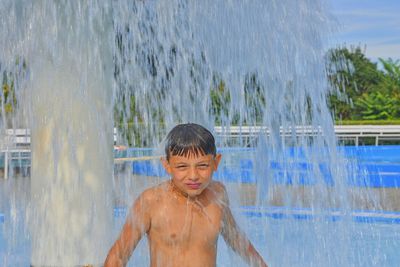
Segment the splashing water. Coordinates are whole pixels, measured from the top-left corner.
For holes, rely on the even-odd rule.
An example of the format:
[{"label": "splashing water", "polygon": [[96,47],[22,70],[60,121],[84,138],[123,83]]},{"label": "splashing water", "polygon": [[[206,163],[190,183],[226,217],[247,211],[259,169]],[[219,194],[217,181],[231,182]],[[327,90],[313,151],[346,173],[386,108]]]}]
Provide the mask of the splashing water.
[{"label": "splashing water", "polygon": [[[31,129],[31,147],[32,151],[31,204],[28,210],[32,246],[31,265],[39,266],[73,265],[91,263],[100,264],[111,242],[109,231],[112,224],[112,207],[109,200],[111,196],[112,158],[112,82],[112,43],[107,34],[113,29],[109,6],[95,3],[54,3],[47,1],[36,3],[10,1],[4,4],[5,9],[10,13],[7,27],[9,42],[5,44],[7,54],[5,69],[11,65],[16,56],[25,59],[28,71],[28,77],[21,81],[21,94],[25,95],[19,100],[26,119],[26,127]],[[100,244],[94,240],[103,240]]]},{"label": "splashing water", "polygon": [[[266,126],[268,131],[259,134],[257,140],[249,145],[256,147],[253,154],[240,154],[253,165],[256,178],[251,195],[245,196],[245,202],[253,204],[258,212],[275,204],[288,210],[300,207],[310,208],[313,214],[321,214],[307,224],[306,237],[292,238],[291,234],[301,232],[304,223],[289,219],[278,227],[264,218],[253,234],[266,236],[266,241],[259,245],[260,251],[273,266],[351,266],[351,234],[358,229],[350,223],[351,202],[346,182],[348,177],[356,174],[347,173],[346,160],[337,152],[332,119],[325,100],[329,91],[325,63],[326,44],[334,25],[325,1],[224,1],[220,0],[194,1],[71,1],[65,2],[1,1],[2,16],[0,68],[13,83],[17,100],[13,105],[16,114],[11,118],[4,115],[7,102],[2,98],[2,130],[9,127],[30,128],[32,133],[32,166],[30,204],[23,203],[27,211],[26,221],[31,230],[14,228],[31,234],[30,263],[35,266],[56,265],[64,266],[101,263],[111,243],[113,193],[112,188],[112,138],[113,122],[126,146],[157,147],[168,129],[180,122],[197,122],[213,130],[215,123],[228,132],[234,126]],[[226,181],[234,207],[242,204],[239,194],[248,185]],[[234,145],[248,146],[246,137],[239,137],[237,142],[228,138],[218,138],[219,147]],[[323,216],[333,210],[339,211],[343,219],[335,223],[326,221]],[[313,136],[297,130],[300,125],[316,129]],[[231,266],[236,261],[234,257],[224,257],[221,265]],[[310,187],[297,182],[305,176],[313,179]],[[251,222],[236,214],[247,230],[252,229]],[[276,166],[282,168],[279,184],[273,174]],[[301,171],[293,174],[287,171],[301,166]],[[230,165],[228,156],[225,164],[233,170],[239,166]],[[10,207],[17,209],[18,204],[12,200]],[[133,196],[126,196],[128,203]]]}]

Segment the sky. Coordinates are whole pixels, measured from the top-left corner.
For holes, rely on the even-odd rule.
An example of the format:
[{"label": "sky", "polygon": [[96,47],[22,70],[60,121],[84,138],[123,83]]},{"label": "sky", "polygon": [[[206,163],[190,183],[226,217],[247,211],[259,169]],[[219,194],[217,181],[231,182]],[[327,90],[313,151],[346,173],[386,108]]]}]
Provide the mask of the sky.
[{"label": "sky", "polygon": [[389,57],[395,60],[400,60],[400,0],[330,0],[331,11],[338,21],[340,27],[339,32],[335,37],[337,44],[346,44],[347,47],[351,45],[360,45],[366,48],[365,53],[368,58],[375,62],[380,58],[388,59]]}]

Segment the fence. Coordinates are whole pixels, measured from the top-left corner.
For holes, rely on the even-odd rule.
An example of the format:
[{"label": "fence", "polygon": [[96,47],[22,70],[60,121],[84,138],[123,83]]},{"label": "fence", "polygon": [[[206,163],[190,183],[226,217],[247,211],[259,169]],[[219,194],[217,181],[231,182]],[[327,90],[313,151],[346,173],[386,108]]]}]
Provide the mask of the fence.
[{"label": "fence", "polygon": [[[366,138],[373,138],[375,146],[379,145],[380,141],[400,141],[400,125],[336,125],[334,128],[335,134],[339,141],[348,141],[353,142],[355,146],[359,145],[361,139]],[[247,138],[248,140],[256,138],[261,134],[269,135],[271,132],[266,126],[232,126],[228,128],[223,128],[216,125],[215,131],[218,136],[225,138]],[[287,128],[280,128],[280,134],[282,137],[301,136],[314,136],[323,134],[322,127],[306,126],[298,126],[294,128],[289,127]]]},{"label": "fence", "polygon": [[[30,143],[31,141],[29,129],[6,129],[0,141],[0,169],[3,168],[4,172],[4,177],[7,178],[9,169],[17,166],[30,168]],[[381,141],[388,140],[400,141],[400,125],[338,125],[333,127],[338,140],[354,142],[354,146],[358,146],[362,138],[373,138],[376,146],[380,144]],[[262,126],[232,126],[228,128],[223,128],[217,125],[214,129],[217,136],[230,139],[240,138],[256,140],[260,134],[264,134],[268,135],[272,132],[266,127]],[[305,126],[298,126],[294,128],[280,128],[280,135],[284,137],[289,137],[294,135],[299,136],[313,136],[323,134],[321,127]],[[117,135],[117,130],[114,128],[114,144],[118,144]]]}]

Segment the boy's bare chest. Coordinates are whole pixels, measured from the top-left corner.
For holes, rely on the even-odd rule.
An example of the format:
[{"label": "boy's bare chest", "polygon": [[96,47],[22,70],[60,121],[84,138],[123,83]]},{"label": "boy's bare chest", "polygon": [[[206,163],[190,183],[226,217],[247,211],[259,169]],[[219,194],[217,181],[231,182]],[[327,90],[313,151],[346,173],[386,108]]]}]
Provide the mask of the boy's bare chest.
[{"label": "boy's bare chest", "polygon": [[154,238],[165,244],[178,245],[186,245],[191,244],[202,245],[214,245],[220,232],[222,217],[222,209],[217,205],[212,203],[204,206],[200,203],[191,202],[183,203],[179,203],[175,201],[165,201],[164,203],[160,203],[159,207],[153,214],[151,221],[151,228],[150,232],[151,238]]}]

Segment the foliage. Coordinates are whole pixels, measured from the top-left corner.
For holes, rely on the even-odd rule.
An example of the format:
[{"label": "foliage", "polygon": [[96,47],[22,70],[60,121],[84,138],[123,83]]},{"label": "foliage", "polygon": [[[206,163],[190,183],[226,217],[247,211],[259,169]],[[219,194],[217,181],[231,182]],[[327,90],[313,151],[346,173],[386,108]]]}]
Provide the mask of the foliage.
[{"label": "foliage", "polygon": [[[390,83],[390,85],[394,85],[397,89],[398,90],[400,86],[400,60],[398,60],[394,61],[394,60],[390,58],[387,60],[385,60],[381,58],[379,58],[379,60],[382,65],[384,70],[385,76]],[[390,90],[393,87],[389,87]]]},{"label": "foliage", "polygon": [[400,125],[400,119],[396,119],[398,120],[347,120],[339,121],[335,124],[342,125]]},{"label": "foliage", "polygon": [[[15,108],[17,104],[17,99],[15,89],[15,85],[12,73],[4,71],[3,74],[2,88],[0,98],[1,107],[0,112],[0,116],[5,118],[5,121],[9,121],[11,118],[15,110]],[[8,125],[9,128],[12,125]]]},{"label": "foliage", "polygon": [[328,58],[327,71],[330,82],[336,91],[329,96],[329,104],[333,111],[336,120],[375,120],[400,119],[400,65],[399,61],[379,59],[383,69],[378,69],[378,65],[366,58],[361,48],[358,47],[354,48],[342,48],[331,50],[328,54]]},{"label": "foliage", "polygon": [[[336,119],[341,124],[400,124],[400,61],[379,59],[381,68],[366,57],[363,50],[359,46],[349,48],[340,48],[329,51],[327,55],[327,72],[329,81],[336,90],[329,97],[329,104],[333,111]],[[245,78],[242,89],[243,97],[241,104],[246,105],[246,114],[238,114],[233,106],[232,97],[225,81],[217,74],[213,74],[210,92],[210,105],[209,112],[214,117],[216,126],[228,122],[233,125],[238,123],[251,124],[262,122],[266,106],[265,93],[263,87],[259,82],[256,74],[249,73]],[[145,99],[141,98],[139,107],[134,91],[126,87],[125,92],[131,92],[127,94],[121,94],[118,101],[120,106],[115,109],[115,119],[117,127],[126,139],[129,145],[144,146],[149,145],[151,140],[147,140],[145,136],[151,136],[165,130],[155,130],[153,126],[148,125],[148,117],[154,118],[158,124],[156,127],[165,128],[164,117],[162,107],[157,108],[152,104],[155,99]],[[204,85],[195,83],[199,80],[196,75],[202,72],[196,66],[202,62],[193,62],[190,72],[194,90]],[[151,53],[147,61],[151,63],[148,72],[151,77],[160,75],[156,64],[157,60],[151,60]],[[165,86],[174,74],[175,65],[171,65],[166,71]],[[157,94],[153,94],[152,98],[163,97],[167,92],[168,86],[160,89]],[[121,70],[117,68],[115,74],[117,82]],[[124,81],[120,81],[120,88],[128,86]],[[4,92],[9,92],[12,87],[3,87]],[[176,51],[174,47],[171,55],[176,57]],[[121,63],[119,67],[125,67]],[[10,96],[3,92],[4,96]]]},{"label": "foliage", "polygon": [[379,60],[383,67],[383,71],[384,75],[381,83],[380,84],[379,91],[384,92],[391,101],[392,105],[388,111],[392,118],[400,118],[400,61],[398,60],[395,61],[390,58],[386,60],[380,58]]},{"label": "foliage", "polygon": [[254,122],[261,123],[263,119],[266,103],[266,99],[264,93],[263,87],[259,82],[256,74],[248,74],[245,79],[244,90],[245,101],[245,105],[249,108],[248,114],[246,114],[246,119],[245,123],[253,124]]},{"label": "foliage", "polygon": [[0,73],[2,73],[2,78],[0,96],[0,104],[1,102],[0,111],[0,116],[2,120],[6,123],[6,127],[12,127],[12,118],[16,111],[18,102],[17,101],[18,82],[26,78],[27,70],[27,65],[25,59],[17,57],[14,64],[8,69],[4,68],[0,63]]},{"label": "foliage", "polygon": [[339,48],[328,52],[328,65],[327,67],[328,77],[333,87],[337,89],[329,98],[329,103],[335,114],[335,119],[354,119],[360,111],[360,110],[352,104],[357,98],[368,92],[373,91],[380,81],[382,76],[378,69],[376,64],[367,59],[360,47],[352,48]]},{"label": "foliage", "polygon": [[398,108],[400,103],[394,99],[390,97],[390,95],[383,93],[379,91],[375,91],[373,92],[364,94],[356,100],[355,105],[360,109],[361,113],[361,118],[369,120],[379,120],[394,119]]},{"label": "foliage", "polygon": [[[134,146],[145,147],[154,145],[152,138],[154,136],[160,140],[163,136],[165,132],[165,125],[162,107],[153,107],[149,104],[151,100],[146,99],[145,109],[140,109],[134,94],[129,95],[122,95],[121,100],[114,108],[114,121],[119,132],[128,146]],[[146,114],[154,118],[154,124],[151,126],[145,118]]]},{"label": "foliage", "polygon": [[5,82],[2,87],[2,94],[1,101],[4,107],[4,112],[6,116],[12,114],[13,110],[14,110],[13,105],[17,104],[16,103],[16,99],[14,87],[14,83],[12,81],[11,83]]},{"label": "foliage", "polygon": [[246,107],[246,114],[239,115],[231,106],[231,96],[226,84],[216,73],[213,77],[213,84],[210,93],[211,106],[210,111],[215,119],[215,124],[220,125],[222,122],[227,121],[234,125],[241,123],[248,124],[261,123],[263,119],[266,102],[262,86],[258,80],[257,75],[253,73],[246,75],[243,87],[244,102],[243,103]]},{"label": "foliage", "polygon": [[214,116],[216,125],[220,125],[221,124],[224,118],[228,118],[229,114],[229,107],[231,100],[229,90],[227,90],[225,82],[221,79],[214,75],[213,80],[213,88],[211,88],[210,93],[211,104],[210,111],[213,116]]}]

